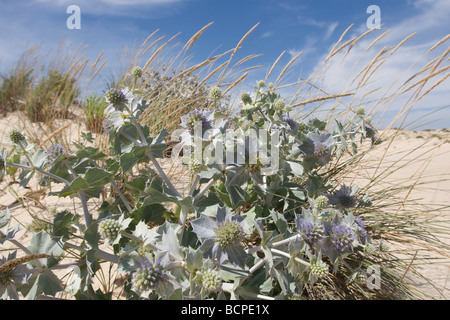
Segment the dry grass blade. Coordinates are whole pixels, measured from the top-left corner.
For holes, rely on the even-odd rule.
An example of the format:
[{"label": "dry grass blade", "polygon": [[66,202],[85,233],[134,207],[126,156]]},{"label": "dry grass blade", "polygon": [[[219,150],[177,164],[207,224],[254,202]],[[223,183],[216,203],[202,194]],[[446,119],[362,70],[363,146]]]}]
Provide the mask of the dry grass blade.
[{"label": "dry grass blade", "polygon": [[380,41],[380,40],[391,32],[391,30],[388,30],[386,31],[375,39],[367,48],[366,51],[370,50],[374,45]]},{"label": "dry grass blade", "polygon": [[188,51],[195,43],[198,39],[214,22],[211,22],[205,26],[201,29],[195,34],[190,38],[184,46],[182,50],[183,51]]},{"label": "dry grass blade", "polygon": [[442,39],[436,43],[433,47],[428,50],[428,52],[430,52],[434,50],[443,43],[450,39],[450,34],[447,35]]},{"label": "dry grass blade", "polygon": [[448,72],[445,74],[437,81],[428,89],[419,97],[417,99],[418,102],[420,100],[443,82],[450,76],[450,72]]},{"label": "dry grass blade", "polygon": [[235,87],[235,86],[244,81],[248,74],[248,72],[245,73],[239,78],[234,82],[225,90],[223,94],[226,94]]},{"label": "dry grass blade", "polygon": [[312,98],[293,104],[292,107],[297,107],[299,106],[308,104],[321,101],[333,99],[354,95],[354,93],[345,93],[343,94],[327,95],[319,97]]},{"label": "dry grass blade", "polygon": [[284,50],[278,57],[269,70],[265,78],[265,82],[267,82],[274,69],[282,57],[284,56],[285,52]]},{"label": "dry grass blade", "polygon": [[225,77],[225,75],[229,65],[237,52],[240,49],[241,45],[252,32],[258,27],[260,23],[258,23],[252,27],[241,39],[233,50],[233,51],[228,61],[228,63],[224,69],[218,81],[218,83],[222,82]]},{"label": "dry grass blade", "polygon": [[423,85],[430,79],[441,73],[446,71],[450,69],[450,66],[446,66],[433,72],[421,79],[417,81],[405,89],[401,92],[402,94],[409,91],[413,88],[419,85]]},{"label": "dry grass blade", "polygon": [[344,37],[347,33],[353,26],[353,24],[352,24],[344,31],[340,38],[335,45],[331,50],[328,56],[325,58],[324,63],[325,63],[337,53],[341,50],[340,49],[336,50],[337,46],[340,44]]},{"label": "dry grass blade", "polygon": [[279,82],[283,76],[290,67],[303,53],[304,52],[300,52],[289,61],[278,76],[275,82],[274,81],[274,86],[277,86]]},{"label": "dry grass blade", "polygon": [[159,47],[156,51],[147,61],[145,65],[142,69],[143,71],[147,71],[149,66],[162,50],[178,36],[182,32],[178,33],[172,37],[165,43]]}]

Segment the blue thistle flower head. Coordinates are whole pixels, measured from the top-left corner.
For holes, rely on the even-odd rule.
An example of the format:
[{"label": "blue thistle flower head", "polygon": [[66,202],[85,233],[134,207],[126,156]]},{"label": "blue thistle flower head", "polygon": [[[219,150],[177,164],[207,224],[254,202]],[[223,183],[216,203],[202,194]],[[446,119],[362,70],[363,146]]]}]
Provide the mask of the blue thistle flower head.
[{"label": "blue thistle flower head", "polygon": [[331,147],[325,143],[323,142],[315,142],[314,145],[314,154],[319,158],[326,158],[331,156]]},{"label": "blue thistle flower head", "polygon": [[310,161],[314,161],[316,163],[323,166],[329,162],[331,158],[334,144],[334,139],[330,133],[324,132],[319,133],[317,132],[313,133],[309,132],[306,140],[300,148],[300,149]]},{"label": "blue thistle flower head", "polygon": [[317,244],[324,239],[325,230],[321,220],[317,220],[312,212],[308,209],[302,208],[302,214],[296,215],[295,222],[296,227],[298,231],[304,240],[311,246]]},{"label": "blue thistle flower head", "polygon": [[362,218],[358,217],[355,217],[354,221],[358,228],[357,229],[357,233],[359,237],[359,239],[364,245],[367,241],[368,237],[368,232],[367,234],[365,223]]},{"label": "blue thistle flower head", "polygon": [[304,221],[302,222],[301,222],[298,229],[303,238],[308,244],[312,245],[316,243],[323,237],[324,231],[323,227],[321,224],[314,222],[308,221]]},{"label": "blue thistle flower head", "polygon": [[328,236],[335,250],[341,252],[352,249],[352,244],[354,240],[354,236],[351,228],[345,225],[341,224],[333,224],[331,228],[328,232]]},{"label": "blue thistle flower head", "polygon": [[137,291],[142,292],[150,290],[155,290],[164,283],[164,271],[159,261],[153,264],[148,260],[147,260],[133,273],[131,283],[132,281],[133,288]]},{"label": "blue thistle flower head", "polygon": [[331,134],[324,132],[323,132],[319,134],[311,134],[307,136],[312,140],[314,148],[314,155],[318,158],[319,162],[323,162],[325,163],[329,161],[331,157],[333,144],[334,144],[334,140]]},{"label": "blue thistle flower head", "polygon": [[299,125],[295,120],[287,116],[286,115],[283,119],[284,122],[289,126],[292,131],[294,131]]},{"label": "blue thistle flower head", "polygon": [[108,90],[105,95],[106,100],[111,104],[115,106],[118,106],[122,104],[127,102],[128,99],[127,98],[125,94],[125,93],[120,90],[115,88],[112,88]]},{"label": "blue thistle flower head", "polygon": [[357,217],[355,217],[354,221],[361,229],[365,229],[365,222],[361,219],[363,218]]},{"label": "blue thistle flower head", "polygon": [[65,147],[60,144],[56,143],[51,146],[50,147],[47,152],[48,154],[48,159],[52,162],[56,160],[59,156],[63,155],[66,151]]},{"label": "blue thistle flower head", "polygon": [[332,196],[329,196],[330,204],[334,205],[339,209],[345,209],[352,208],[356,206],[358,202],[356,198],[351,194],[351,189],[347,186],[344,183],[339,190],[336,190]]},{"label": "blue thistle flower head", "polygon": [[218,264],[222,264],[227,261],[237,266],[244,267],[247,255],[242,244],[242,242],[249,227],[245,220],[245,218],[237,214],[233,214],[225,207],[218,207],[215,220],[203,215],[191,222],[193,230],[202,241],[202,246],[206,256],[213,259],[217,259]]},{"label": "blue thistle flower head", "polygon": [[213,114],[210,110],[210,112],[202,110],[195,109],[186,115],[182,117],[182,121],[181,125],[187,129],[193,134],[196,123],[200,122],[201,123],[202,133],[203,133],[207,130],[212,128],[212,122],[211,124]]}]

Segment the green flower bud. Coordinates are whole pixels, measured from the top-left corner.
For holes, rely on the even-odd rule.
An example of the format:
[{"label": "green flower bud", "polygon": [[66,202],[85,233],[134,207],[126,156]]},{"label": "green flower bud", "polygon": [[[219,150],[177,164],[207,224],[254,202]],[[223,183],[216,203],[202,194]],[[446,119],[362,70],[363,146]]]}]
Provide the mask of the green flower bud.
[{"label": "green flower bud", "polygon": [[364,250],[365,252],[370,254],[375,252],[375,250],[376,250],[374,246],[370,244],[368,244],[364,246]]},{"label": "green flower bud", "polygon": [[142,77],[143,73],[141,68],[138,66],[137,66],[132,70],[132,74],[135,78],[139,78]]},{"label": "green flower bud", "polygon": [[140,255],[145,256],[146,253],[151,253],[152,251],[149,247],[145,245],[142,245],[136,250]]},{"label": "green flower bud", "polygon": [[222,284],[222,280],[218,272],[209,268],[201,273],[202,275],[202,286],[206,291],[211,292],[216,292],[220,289]]},{"label": "green flower bud", "polygon": [[364,115],[365,113],[365,108],[363,107],[358,107],[356,110],[356,114],[359,115]]},{"label": "green flower bud", "polygon": [[25,140],[25,136],[19,131],[15,129],[14,129],[10,131],[9,137],[11,141],[12,142],[16,144],[24,140]]},{"label": "green flower bud", "polygon": [[247,93],[245,92],[241,94],[241,100],[244,105],[251,104],[252,104],[252,99],[250,95]]},{"label": "green flower bud", "polygon": [[310,266],[310,270],[311,274],[319,278],[322,277],[326,276],[328,273],[329,269],[327,264],[321,260],[319,261],[311,262]]},{"label": "green flower bud", "polygon": [[209,97],[214,101],[215,101],[219,100],[222,96],[222,91],[217,87],[212,87],[210,90]]},{"label": "green flower bud", "polygon": [[389,247],[386,243],[382,242],[379,245],[379,249],[381,252],[385,252],[389,251]]},{"label": "green flower bud", "polygon": [[316,198],[314,204],[318,209],[322,209],[324,208],[328,205],[329,201],[327,197],[322,195]]},{"label": "green flower bud", "polygon": [[367,281],[367,277],[366,273],[362,270],[357,270],[354,275],[354,279],[357,283],[361,284],[365,284]]},{"label": "green flower bud", "polygon": [[274,106],[275,109],[281,111],[283,110],[285,106],[285,102],[281,99],[279,99],[275,101],[273,106]]},{"label": "green flower bud", "polygon": [[284,110],[287,114],[288,113],[292,111],[292,109],[291,105],[285,105]]},{"label": "green flower bud", "polygon": [[245,235],[244,231],[240,224],[236,221],[226,221],[221,224],[215,229],[216,237],[215,241],[221,245],[219,246],[226,247],[232,246],[237,245],[244,239]]},{"label": "green flower bud", "polygon": [[120,228],[120,224],[117,220],[111,219],[107,218],[109,219],[102,220],[99,224],[98,228],[100,235],[105,239],[109,239],[107,240],[113,241],[116,239],[119,234]]},{"label": "green flower bud", "polygon": [[257,86],[261,88],[264,87],[265,87],[265,82],[263,80],[259,80],[258,82],[257,80]]},{"label": "green flower bud", "polygon": [[193,173],[199,173],[201,171],[202,165],[201,161],[197,160],[199,159],[191,158],[189,162],[188,167],[189,171]]}]

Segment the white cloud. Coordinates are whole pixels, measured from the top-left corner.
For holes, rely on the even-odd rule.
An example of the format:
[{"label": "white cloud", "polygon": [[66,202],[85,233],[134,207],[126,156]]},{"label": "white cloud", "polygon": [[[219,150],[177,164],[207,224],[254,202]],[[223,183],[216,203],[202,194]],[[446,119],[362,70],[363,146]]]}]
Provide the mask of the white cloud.
[{"label": "white cloud", "polygon": [[[60,11],[62,6],[66,8],[70,5],[78,5],[83,13],[87,13],[97,15],[128,16],[132,16],[139,17],[145,13],[146,17],[159,17],[164,16],[176,9],[173,5],[178,3],[179,4],[191,0],[98,0],[94,1],[90,0],[34,0],[35,4],[45,5],[49,10]],[[157,8],[158,10],[151,11],[149,12],[148,8]]]},{"label": "white cloud", "polygon": [[298,19],[301,24],[317,27],[323,28],[328,26],[329,25],[328,23],[324,21],[320,21],[310,17],[302,16],[298,16]]},{"label": "white cloud", "polygon": [[302,47],[301,49],[293,48],[286,50],[289,55],[291,59],[293,58],[301,52],[303,52],[302,57],[304,58],[305,56],[314,52],[317,50],[316,44],[318,40],[317,38],[311,37],[307,37],[306,42]]},{"label": "white cloud", "polygon": [[[385,125],[390,123],[401,108],[411,106],[411,101],[407,101],[414,94],[414,89],[397,97],[380,101],[380,99],[399,92],[430,73],[427,71],[410,81],[407,85],[403,85],[409,78],[416,74],[429,62],[446,51],[450,40],[444,43],[431,53],[427,51],[445,36],[449,29],[450,1],[438,0],[434,1],[424,0],[417,0],[413,4],[422,10],[419,13],[389,26],[390,33],[385,36],[368,51],[366,50],[378,36],[389,30],[385,26],[359,41],[348,53],[347,47],[339,54],[332,58],[332,63],[326,66],[327,70],[317,81],[321,88],[328,93],[354,92],[364,74],[364,70],[383,49],[391,49],[412,33],[417,32],[415,36],[405,43],[391,56],[385,60],[389,53],[385,53],[380,60],[373,65],[369,73],[376,68],[379,63],[384,63],[370,76],[370,80],[362,88],[358,88],[353,104],[355,106],[360,103],[367,103],[366,110],[372,107],[376,109],[389,108],[381,123]],[[423,123],[429,122],[423,116],[449,104],[450,98],[450,79],[448,78],[421,100],[415,103],[409,113],[408,118],[405,124],[417,120]],[[438,112],[429,118],[446,118],[447,125],[443,125],[444,121],[437,122],[434,126],[439,127],[449,126],[450,107]],[[445,72],[429,80],[419,95],[423,93],[444,76]],[[324,67],[323,62],[328,54],[328,52],[317,59],[315,72],[319,74]],[[449,65],[448,57],[443,59],[438,69]],[[342,43],[354,36],[360,35],[362,33],[356,33],[352,35],[348,34]],[[364,32],[367,28],[357,27],[357,32]],[[425,127],[433,127],[432,123]]]},{"label": "white cloud", "polygon": [[272,31],[266,31],[268,32],[264,32],[261,36],[262,39],[271,37],[272,35],[273,37],[274,32]]},{"label": "white cloud", "polygon": [[55,4],[60,6],[65,5],[69,6],[74,4],[81,6],[94,5],[95,2],[99,5],[112,6],[110,5],[123,6],[149,5],[158,5],[162,4],[166,5],[170,4],[174,2],[179,2],[182,0],[98,0],[94,1],[90,0],[77,0],[76,3],[72,0],[36,0],[36,2],[45,3]]},{"label": "white cloud", "polygon": [[340,23],[337,22],[330,24],[327,29],[326,33],[324,37],[325,40],[328,40],[331,36],[335,30],[336,28],[339,24]]},{"label": "white cloud", "polygon": [[[432,52],[427,51],[447,34],[450,24],[448,17],[450,13],[450,1],[442,0],[416,0],[413,4],[422,11],[415,15],[404,19],[389,27],[390,32],[368,50],[367,49],[377,37],[389,29],[385,26],[359,41],[348,53],[348,47],[332,58],[332,63],[325,66],[326,72],[317,81],[321,89],[330,94],[346,92],[354,92],[364,74],[364,70],[383,49],[392,49],[408,36],[416,32],[415,36],[401,46],[393,55],[388,58],[389,52],[384,54],[372,67],[369,73],[377,68],[377,64],[384,63],[370,76],[370,80],[362,88],[358,88],[353,104],[353,108],[360,103],[365,104],[367,110],[373,107],[377,110],[388,110],[379,124],[385,125],[390,124],[401,109],[409,107],[414,99],[408,101],[418,86],[412,90],[394,98],[380,100],[405,89],[410,85],[429,74],[429,70],[411,80],[407,85],[403,85],[407,80],[417,73],[428,63],[446,51],[450,40],[442,44]],[[449,127],[450,108],[439,110],[450,102],[450,79],[448,78],[422,99],[414,103],[408,114],[406,124],[416,121],[415,124],[424,124],[424,128],[434,128]],[[444,76],[445,72],[430,79],[418,95],[420,95],[436,83]],[[318,57],[314,72],[319,75],[324,69],[323,63],[328,54]],[[367,31],[367,26],[356,26],[356,32],[347,35],[341,44],[353,37]],[[448,55],[443,60],[438,69],[449,65]],[[428,122],[437,119],[441,120],[433,124]],[[423,117],[427,114],[432,114],[428,117]],[[378,116],[383,112],[379,111]]]}]

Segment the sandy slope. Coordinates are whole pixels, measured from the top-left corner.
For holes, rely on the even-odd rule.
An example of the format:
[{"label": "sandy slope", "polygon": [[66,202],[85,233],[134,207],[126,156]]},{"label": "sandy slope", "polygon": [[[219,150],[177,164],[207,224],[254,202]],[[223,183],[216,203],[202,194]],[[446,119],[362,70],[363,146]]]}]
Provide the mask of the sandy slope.
[{"label": "sandy slope", "polygon": [[[450,215],[450,134],[444,130],[414,132],[401,130],[392,144],[388,142],[382,144],[365,156],[363,165],[359,170],[348,172],[346,181],[363,186],[375,177],[381,176],[380,183],[373,187],[379,190],[387,187],[416,184],[412,192],[407,189],[398,191],[398,198],[404,200],[404,210],[408,210],[408,205],[414,204],[415,209],[420,207],[423,217],[424,225],[440,226],[442,233],[436,233],[436,237],[450,245],[450,230],[447,225]],[[50,208],[74,210],[82,214],[78,200],[60,199],[56,197],[45,197],[38,187],[34,186],[29,189],[20,188],[17,183],[8,178],[0,184],[0,208],[9,207],[15,220],[23,226],[16,238],[25,244],[31,238],[26,229],[32,221],[32,215],[44,219],[51,217]],[[412,245],[401,246],[395,243],[393,249],[411,254],[417,251],[420,257],[429,256],[431,264],[422,259],[415,259],[411,264],[423,273],[427,280],[407,275],[413,285],[435,298],[450,298],[450,252],[443,246],[441,252],[427,252],[423,246],[416,248]],[[26,122],[17,114],[11,114],[0,120],[0,142],[2,146],[7,145],[4,137],[12,127],[18,127],[34,136],[38,136],[46,149],[49,145],[45,137],[56,133],[60,141],[77,140],[84,126],[76,120],[57,122],[52,130],[44,129]],[[189,178],[183,174],[183,170],[165,161],[164,167],[177,181],[177,185],[184,190],[188,189]],[[94,211],[99,202],[90,201],[89,205]],[[58,134],[58,128],[66,128]],[[385,134],[393,134],[392,130]],[[18,196],[23,203],[17,201]]]},{"label": "sandy slope", "polygon": [[[391,243],[391,250],[398,252],[398,256],[404,258],[406,264],[411,263],[411,268],[406,276],[414,286],[428,295],[435,298],[446,299],[450,298],[450,171],[450,130],[438,130],[414,132],[405,130],[396,131],[392,130],[383,133],[387,141],[381,144],[367,154],[364,158],[363,165],[359,170],[347,173],[347,181],[352,182],[359,186],[363,186],[375,178],[377,183],[372,183],[371,192],[397,187],[397,192],[385,199],[380,199],[381,203],[397,203],[389,207],[389,211],[393,214],[404,213],[403,217],[410,215],[415,217],[423,229],[432,230],[437,242],[441,241],[442,245],[429,246],[427,242],[420,243],[410,242],[408,238],[404,238],[405,243]],[[414,276],[413,269],[421,273],[423,277]],[[396,135],[392,142],[387,137]]]}]

